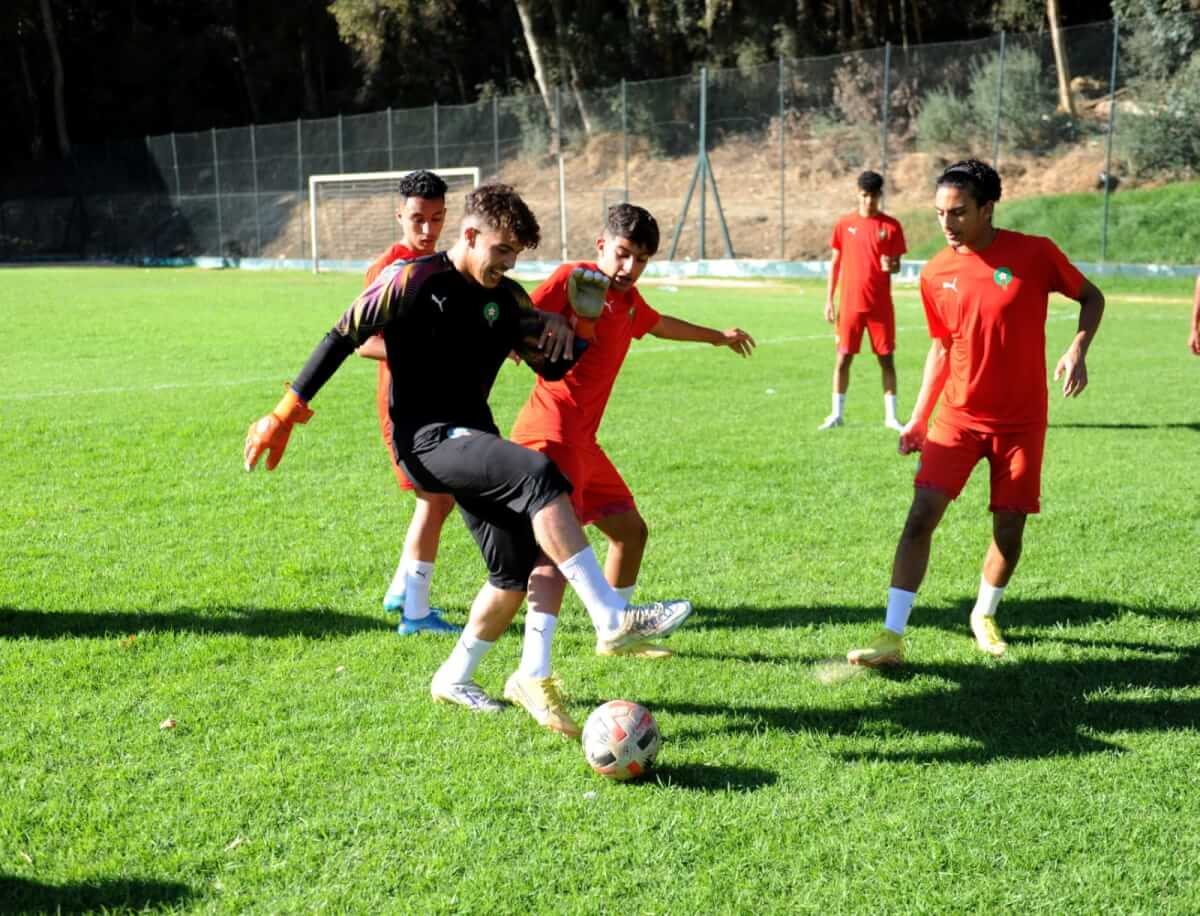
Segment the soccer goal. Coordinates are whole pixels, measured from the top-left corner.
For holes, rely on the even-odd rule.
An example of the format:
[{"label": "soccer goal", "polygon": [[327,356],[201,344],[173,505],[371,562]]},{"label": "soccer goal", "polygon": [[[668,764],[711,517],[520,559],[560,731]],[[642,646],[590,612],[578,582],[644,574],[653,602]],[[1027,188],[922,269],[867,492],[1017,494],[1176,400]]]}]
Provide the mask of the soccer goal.
[{"label": "soccer goal", "polygon": [[[314,175],[309,178],[309,213],[312,262],[314,273],[319,271],[321,262],[339,260],[370,261],[402,237],[395,214],[403,203],[397,188],[399,181],[409,170],[399,171]],[[456,205],[459,195],[479,186],[480,169],[476,167],[430,169],[446,181],[449,216],[453,218],[459,209]]]}]

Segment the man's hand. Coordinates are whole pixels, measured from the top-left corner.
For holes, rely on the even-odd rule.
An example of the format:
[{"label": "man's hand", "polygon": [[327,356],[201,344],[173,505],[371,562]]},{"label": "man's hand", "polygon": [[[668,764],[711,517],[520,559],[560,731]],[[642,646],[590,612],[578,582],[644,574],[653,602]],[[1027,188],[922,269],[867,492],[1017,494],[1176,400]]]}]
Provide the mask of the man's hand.
[{"label": "man's hand", "polygon": [[898,450],[901,455],[905,455],[921,451],[925,443],[928,432],[928,421],[913,418],[904,427],[899,434]]},{"label": "man's hand", "polygon": [[1076,345],[1072,344],[1057,363],[1053,377],[1055,382],[1064,377],[1063,392],[1063,397],[1074,397],[1080,395],[1088,383],[1088,377],[1085,359],[1082,353]]},{"label": "man's hand", "polygon": [[834,303],[832,299],[828,299],[825,304],[824,311],[824,317],[827,322],[834,325],[836,318],[836,311]]},{"label": "man's hand", "polygon": [[1193,328],[1189,340],[1189,347],[1194,355],[1200,356],[1200,328]]},{"label": "man's hand", "polygon": [[274,470],[281,459],[294,424],[306,424],[313,414],[304,401],[289,387],[286,393],[274,410],[251,425],[247,433],[244,452],[244,466],[247,471],[252,471],[264,451],[268,452],[266,466],[268,471]]},{"label": "man's hand", "polygon": [[538,342],[538,347],[543,351],[550,362],[556,362],[565,354],[573,354],[573,348],[575,332],[561,314],[549,312],[542,312],[543,326]]},{"label": "man's hand", "polygon": [[743,330],[735,327],[721,331],[723,340],[717,345],[727,346],[735,352],[744,357],[749,357],[756,344],[752,336]]},{"label": "man's hand", "polygon": [[568,300],[577,317],[576,330],[580,337],[590,338],[594,336],[595,320],[602,315],[609,286],[609,278],[600,271],[577,267],[568,276],[567,286]]}]

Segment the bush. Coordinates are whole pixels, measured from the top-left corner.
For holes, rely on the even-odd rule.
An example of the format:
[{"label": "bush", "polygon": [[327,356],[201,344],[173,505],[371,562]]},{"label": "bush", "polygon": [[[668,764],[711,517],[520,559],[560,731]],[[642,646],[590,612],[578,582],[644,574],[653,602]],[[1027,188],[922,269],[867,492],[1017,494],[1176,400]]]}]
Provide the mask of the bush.
[{"label": "bush", "polygon": [[1135,173],[1144,176],[1157,174],[1183,178],[1200,174],[1200,132],[1195,125],[1200,124],[1200,52],[1196,52],[1172,80],[1144,81],[1139,87],[1142,100],[1152,95],[1161,102],[1150,103],[1147,114],[1118,115],[1116,136],[1120,138],[1124,153]]},{"label": "bush", "polygon": [[974,142],[972,134],[974,119],[970,104],[952,91],[939,89],[931,92],[925,96],[916,119],[916,135],[919,148],[931,150],[941,150],[948,146],[957,147]]}]

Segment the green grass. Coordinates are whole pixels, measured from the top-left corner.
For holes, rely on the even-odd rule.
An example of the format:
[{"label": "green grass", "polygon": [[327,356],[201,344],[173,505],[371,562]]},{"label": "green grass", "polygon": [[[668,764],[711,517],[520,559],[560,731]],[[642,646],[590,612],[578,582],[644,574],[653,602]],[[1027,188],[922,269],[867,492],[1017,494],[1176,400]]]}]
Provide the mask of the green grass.
[{"label": "green grass", "polygon": [[[1200,264],[1200,226],[1194,216],[1200,207],[1200,182],[1179,182],[1152,189],[1119,190],[1110,197],[1107,262],[1188,265]],[[1101,192],[1050,195],[1001,201],[996,208],[996,224],[1013,230],[1052,237],[1073,260],[1099,262],[1100,258],[1104,202]],[[931,207],[896,214],[904,226],[912,258],[928,258],[945,245]]]},{"label": "green grass", "polygon": [[[649,339],[634,345],[600,437],[633,487],[652,533],[640,595],[691,597],[698,611],[672,641],[678,656],[658,662],[595,658],[583,608],[568,600],[555,657],[577,718],[605,699],[634,698],[654,711],[665,739],[656,779],[622,786],[590,774],[576,745],[540,730],[519,710],[484,718],[430,703],[427,681],[451,647],[445,638],[398,639],[379,607],[413,504],[395,488],[375,426],[372,365],[351,360],[324,389],[276,473],[241,471],[244,428],[268,409],[357,288],[355,276],[68,269],[7,271],[0,304],[10,334],[0,369],[0,553],[0,910],[379,913],[1195,912],[1200,854],[1200,585],[1197,578],[1200,361],[1186,353],[1187,297],[1180,284],[1115,292],[1090,362],[1091,387],[1079,401],[1052,401],[1042,515],[1029,524],[1025,557],[1001,609],[1012,657],[995,662],[974,650],[965,622],[989,533],[986,476],[978,472],[939,530],[902,673],[852,675],[836,660],[875,632],[914,469],[882,425],[877,371],[869,355],[855,363],[847,428],[822,436],[833,354],[820,283],[730,288],[648,287],[657,308],[698,322],[747,327],[761,342],[755,358]],[[435,600],[460,622],[484,572],[464,526],[451,519],[434,579]],[[914,289],[897,293],[902,408],[911,404],[927,344]],[[509,426],[532,381],[526,368],[506,366],[493,397],[501,427]],[[478,679],[496,693],[520,655],[516,628],[486,658]],[[1052,356],[1070,339],[1074,304],[1055,299],[1048,330]]]}]

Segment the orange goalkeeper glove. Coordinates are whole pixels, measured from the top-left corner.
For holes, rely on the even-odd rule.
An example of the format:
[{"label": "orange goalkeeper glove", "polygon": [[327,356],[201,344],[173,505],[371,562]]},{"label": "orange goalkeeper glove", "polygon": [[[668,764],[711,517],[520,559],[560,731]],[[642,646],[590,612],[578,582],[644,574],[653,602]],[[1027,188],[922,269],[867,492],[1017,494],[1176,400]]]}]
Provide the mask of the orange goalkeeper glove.
[{"label": "orange goalkeeper glove", "polygon": [[314,414],[289,386],[287,392],[272,412],[250,425],[246,438],[244,454],[245,470],[252,471],[264,451],[268,452],[266,467],[268,471],[274,470],[281,460],[294,424],[305,424]]}]

